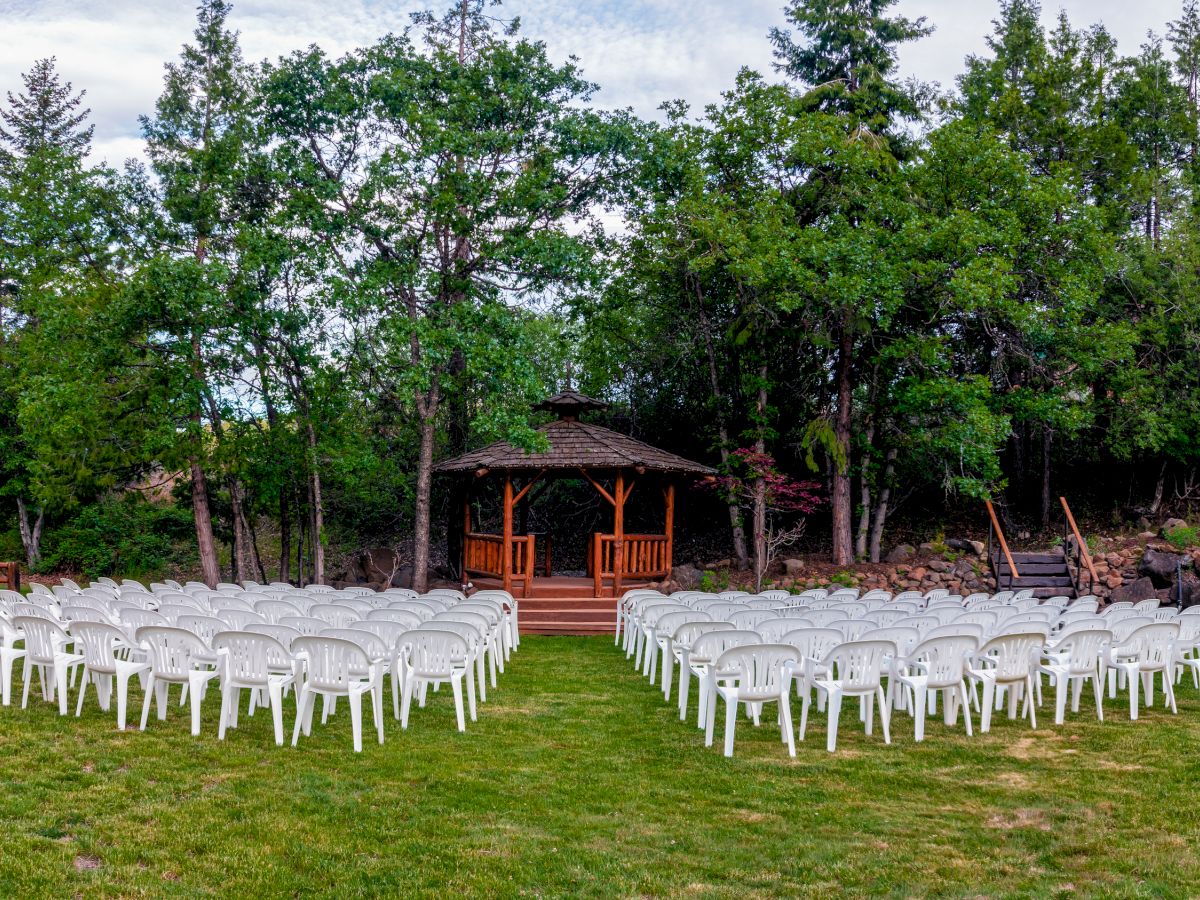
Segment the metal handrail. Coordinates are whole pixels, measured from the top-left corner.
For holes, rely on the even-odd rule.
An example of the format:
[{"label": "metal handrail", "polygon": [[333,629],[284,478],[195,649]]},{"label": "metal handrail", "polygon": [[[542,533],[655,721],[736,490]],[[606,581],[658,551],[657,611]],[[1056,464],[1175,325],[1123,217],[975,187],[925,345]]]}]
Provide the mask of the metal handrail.
[{"label": "metal handrail", "polygon": [[[989,560],[992,560],[991,545],[992,531],[996,534],[1000,548],[1009,566],[1009,586],[1011,587],[1013,579],[1021,577],[1009,549],[1008,545],[992,504],[990,500],[984,500],[990,519],[989,542]],[[997,590],[1004,589],[999,580],[998,563],[993,563],[993,573],[997,583]]]},{"label": "metal handrail", "polygon": [[[1086,543],[1083,539],[1065,497],[1060,496],[1060,502],[1064,511],[1067,524],[1071,533],[1074,537],[1077,554],[1085,564],[1090,577],[1090,587],[1094,590],[1098,578]],[[1071,544],[1064,534],[1064,553]],[[1078,595],[1080,588],[1079,581],[1076,581],[1076,592]]]}]

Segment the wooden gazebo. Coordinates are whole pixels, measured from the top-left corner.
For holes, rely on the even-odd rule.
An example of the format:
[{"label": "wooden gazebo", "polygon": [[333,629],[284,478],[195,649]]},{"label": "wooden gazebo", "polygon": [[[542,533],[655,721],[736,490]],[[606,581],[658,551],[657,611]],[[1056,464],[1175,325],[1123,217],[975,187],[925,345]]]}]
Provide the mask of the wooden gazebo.
[{"label": "wooden gazebo", "polygon": [[[580,421],[582,412],[604,409],[607,405],[570,389],[547,399],[535,408],[555,412],[557,419],[539,428],[549,444],[544,452],[528,452],[502,440],[437,465],[435,472],[464,479],[462,571],[472,576],[497,579],[506,589],[522,597],[531,596],[536,564],[535,534],[514,534],[514,511],[538,482],[556,478],[584,478],[613,509],[612,533],[594,533],[589,538],[587,561],[595,597],[619,596],[624,584],[665,579],[672,569],[674,511],[676,486],[681,479],[715,476],[713,468],[688,460],[609,429]],[[664,528],[660,534],[626,534],[624,505],[643,475],[659,475],[664,505]],[[497,535],[473,530],[471,518],[471,496],[488,477],[502,480],[502,531]],[[550,575],[549,553],[543,573]]]}]

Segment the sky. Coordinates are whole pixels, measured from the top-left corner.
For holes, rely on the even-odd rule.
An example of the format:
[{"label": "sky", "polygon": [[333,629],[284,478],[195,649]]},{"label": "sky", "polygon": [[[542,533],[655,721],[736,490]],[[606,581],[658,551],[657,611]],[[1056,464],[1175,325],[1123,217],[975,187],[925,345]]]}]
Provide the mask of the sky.
[{"label": "sky", "polygon": [[[768,72],[772,61],[767,29],[783,23],[783,0],[506,0],[499,15],[521,17],[525,36],[544,41],[554,60],[576,55],[586,77],[600,85],[595,104],[609,108],[630,107],[643,117],[655,117],[660,103],[680,97],[698,108],[719,98],[742,65]],[[174,59],[194,28],[194,3],[184,0],[0,0],[0,92],[20,89],[20,76],[36,59],[54,55],[63,74],[78,89],[85,89],[96,127],[93,156],[114,165],[143,154],[137,115],[150,112],[161,89],[163,62]],[[405,27],[413,10],[449,5],[443,0],[235,0],[229,24],[239,32],[247,60],[271,59],[316,42],[333,57]],[[894,10],[909,17],[925,16],[937,29],[931,37],[904,46],[900,59],[902,73],[951,88],[967,54],[982,53],[998,6],[995,0],[900,0]],[[1122,53],[1134,54],[1150,30],[1163,34],[1168,21],[1178,16],[1182,0],[1143,0],[1131,7],[1128,0],[1044,0],[1043,18],[1050,25],[1062,8],[1077,27],[1103,22],[1118,40]]]}]

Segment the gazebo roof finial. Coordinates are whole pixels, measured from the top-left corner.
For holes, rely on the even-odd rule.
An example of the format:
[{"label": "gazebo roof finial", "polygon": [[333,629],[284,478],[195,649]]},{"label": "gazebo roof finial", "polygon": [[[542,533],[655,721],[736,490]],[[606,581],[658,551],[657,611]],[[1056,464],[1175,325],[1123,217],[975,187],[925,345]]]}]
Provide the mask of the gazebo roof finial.
[{"label": "gazebo roof finial", "polygon": [[607,403],[589,397],[569,388],[550,397],[533,407],[534,409],[554,412],[560,419],[569,420],[576,420],[581,413],[592,410],[601,410],[607,408]]}]

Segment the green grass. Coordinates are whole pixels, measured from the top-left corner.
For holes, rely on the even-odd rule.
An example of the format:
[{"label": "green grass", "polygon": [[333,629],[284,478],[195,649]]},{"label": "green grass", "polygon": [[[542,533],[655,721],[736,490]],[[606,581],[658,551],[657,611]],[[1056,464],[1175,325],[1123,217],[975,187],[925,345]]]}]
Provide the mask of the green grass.
[{"label": "green grass", "polygon": [[528,638],[465,736],[455,733],[448,691],[442,690],[402,733],[388,713],[387,744],[352,753],[346,708],[296,749],[274,747],[266,713],[247,719],[223,744],[216,740],[217,696],[209,695],[200,739],[190,738],[185,710],[173,705],[165,724],[152,718],[147,732],[116,733],[114,719],[90,704],[82,719],[60,718],[48,703],[0,709],[0,895],[28,897],[209,895],[214,896],[708,896],[1195,896],[1199,891],[1200,695],[1187,683],[1177,718],[1154,708],[1133,724],[1121,703],[1109,703],[1107,724],[1097,724],[1090,703],[1064,727],[1030,728],[1001,719],[990,735],[970,739],[931,721],[926,742],[914,745],[910,720],[898,715],[893,746],[863,735],[848,705],[837,754],[824,752],[824,716],[790,760],[773,727],[740,722],[735,757],[728,761],[690,724],[682,723],[606,638]]}]

